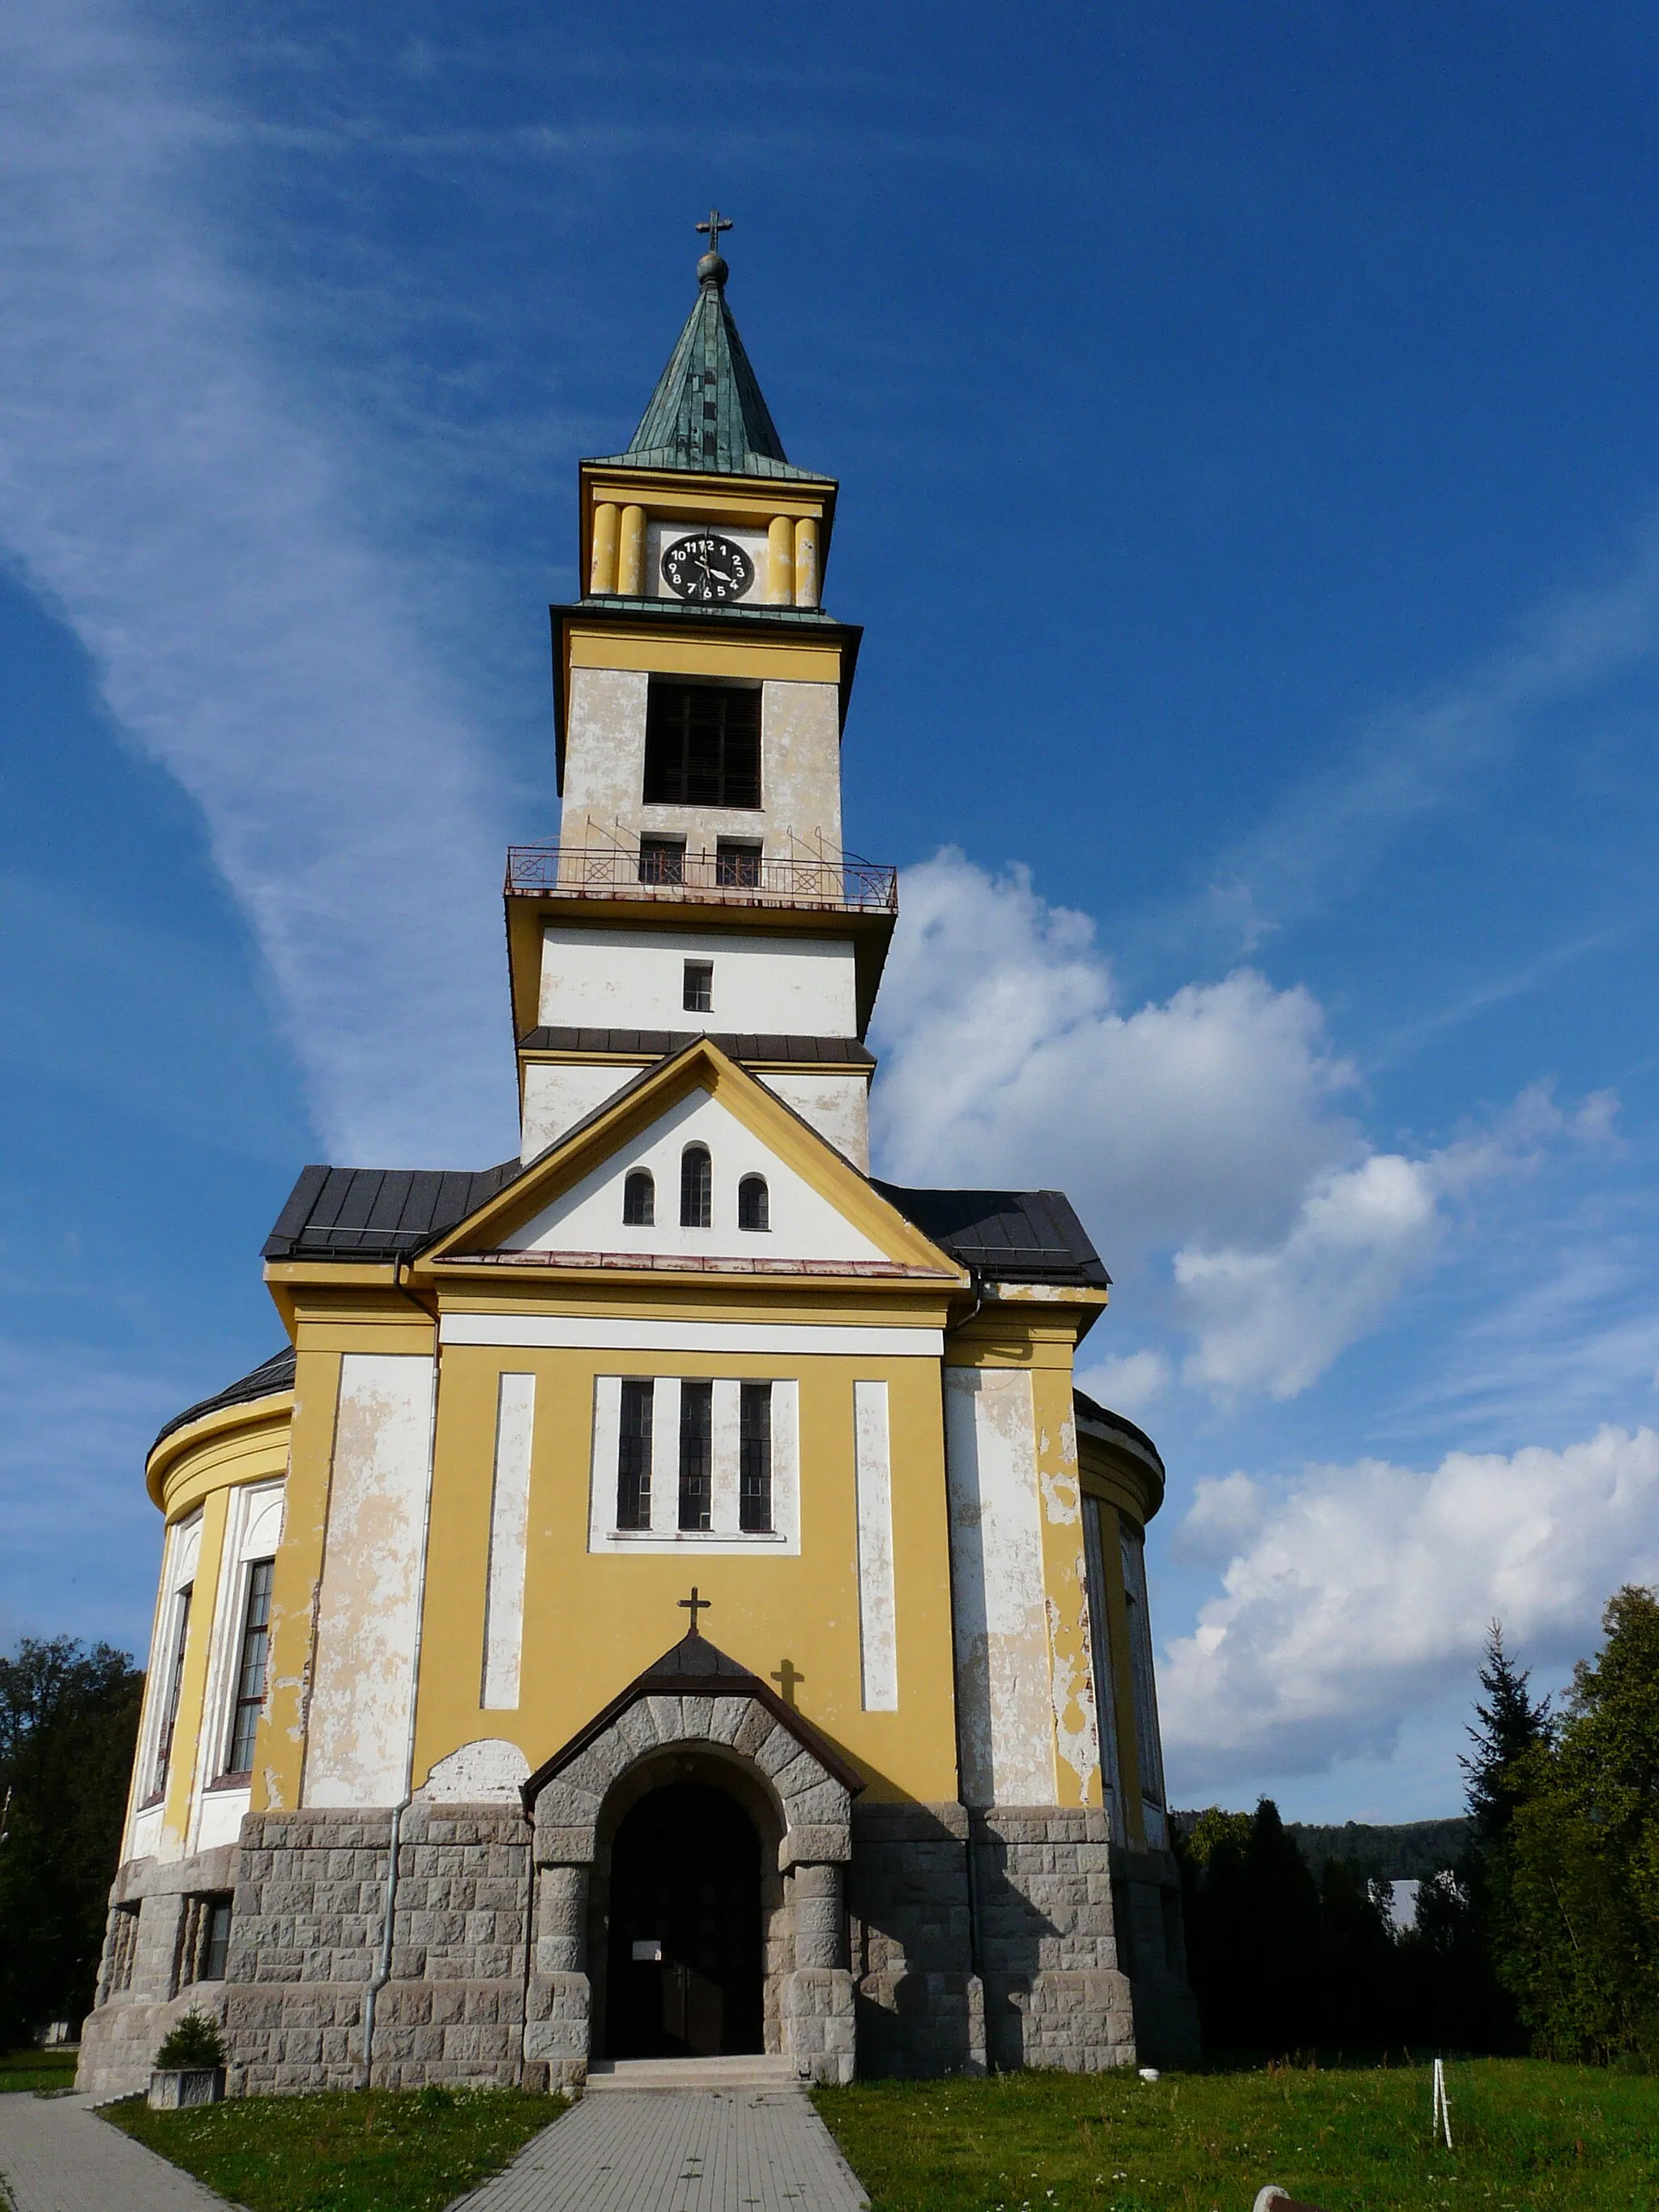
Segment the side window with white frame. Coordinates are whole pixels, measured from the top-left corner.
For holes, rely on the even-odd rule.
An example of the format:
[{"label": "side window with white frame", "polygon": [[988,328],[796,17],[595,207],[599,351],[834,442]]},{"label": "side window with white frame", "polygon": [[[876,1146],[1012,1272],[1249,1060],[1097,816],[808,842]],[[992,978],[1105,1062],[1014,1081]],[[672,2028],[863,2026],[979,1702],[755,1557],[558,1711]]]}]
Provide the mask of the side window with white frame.
[{"label": "side window with white frame", "polygon": [[251,1775],[258,1723],[264,1709],[266,1686],[274,1557],[249,1561],[245,1571],[245,1596],[229,1734],[223,1769],[226,1776]]},{"label": "side window with white frame", "polygon": [[799,1548],[798,1384],[793,1379],[603,1376],[596,1377],[590,1501],[589,1551],[665,1553],[687,1547],[737,1553],[759,1548],[797,1554]]}]

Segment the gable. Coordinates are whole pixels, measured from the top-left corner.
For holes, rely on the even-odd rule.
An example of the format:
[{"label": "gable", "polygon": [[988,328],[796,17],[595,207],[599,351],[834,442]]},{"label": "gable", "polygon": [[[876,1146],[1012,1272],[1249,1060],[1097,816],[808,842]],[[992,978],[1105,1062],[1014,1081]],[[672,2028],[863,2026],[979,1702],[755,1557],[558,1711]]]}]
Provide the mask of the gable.
[{"label": "gable", "polygon": [[[699,1086],[666,1105],[657,1119],[629,1133],[613,1152],[499,1243],[503,1252],[596,1252],[763,1261],[883,1262],[891,1256],[711,1091]],[[706,1146],[713,1169],[710,1227],[683,1228],[679,1223],[682,1155],[689,1145]],[[767,1185],[769,1227],[766,1231],[744,1231],[738,1227],[738,1193],[743,1177],[761,1175]],[[653,1178],[654,1223],[650,1228],[623,1224],[623,1192],[629,1173],[642,1169]]]}]

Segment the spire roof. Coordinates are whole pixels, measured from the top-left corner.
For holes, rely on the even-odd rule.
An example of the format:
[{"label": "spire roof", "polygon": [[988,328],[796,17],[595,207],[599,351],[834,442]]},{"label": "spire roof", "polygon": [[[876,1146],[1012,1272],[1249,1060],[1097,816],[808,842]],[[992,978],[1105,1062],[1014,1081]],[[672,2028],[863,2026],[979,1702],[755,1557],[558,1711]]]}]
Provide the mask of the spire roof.
[{"label": "spire roof", "polygon": [[698,263],[699,295],[629,445],[623,454],[595,457],[613,465],[705,473],[826,482],[790,464],[724,295],[729,266],[721,253],[710,250]]}]

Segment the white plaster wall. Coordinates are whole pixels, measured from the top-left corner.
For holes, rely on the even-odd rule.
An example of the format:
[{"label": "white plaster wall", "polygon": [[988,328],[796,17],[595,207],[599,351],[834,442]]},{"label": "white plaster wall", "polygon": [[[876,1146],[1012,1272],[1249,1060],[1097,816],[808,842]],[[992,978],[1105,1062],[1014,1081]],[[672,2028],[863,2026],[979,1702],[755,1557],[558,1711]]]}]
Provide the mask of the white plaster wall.
[{"label": "white plaster wall", "polygon": [[763,686],[763,798],[769,829],[768,850],[787,858],[788,836],[837,854],[842,848],[840,695],[836,684],[773,681]]},{"label": "white plaster wall", "polygon": [[534,1373],[503,1372],[499,1380],[486,1605],[486,1624],[481,1705],[486,1710],[515,1709],[519,1705],[529,1493],[536,1384]]},{"label": "white plaster wall", "polygon": [[650,1528],[621,1531],[616,1528],[622,1376],[596,1376],[590,1483],[589,1550],[592,1553],[639,1553],[659,1556],[684,1552],[734,1556],[744,1553],[799,1557],[800,1547],[799,1384],[794,1377],[772,1378],[772,1531],[744,1533],[739,1526],[740,1498],[739,1380],[714,1378],[711,1413],[711,1528],[684,1532],[678,1528],[680,1379],[656,1377],[653,1392]]},{"label": "white plaster wall", "polygon": [[343,1358],[309,1717],[303,1802],[314,1807],[386,1806],[398,1801],[407,1787],[414,1651],[423,1583],[426,1521],[431,1472],[434,1361],[428,1357],[348,1353]]},{"label": "white plaster wall", "polygon": [[799,1072],[757,1073],[757,1078],[830,1142],[862,1173],[869,1173],[869,1085],[864,1075]]},{"label": "white plaster wall", "polygon": [[884,1381],[854,1382],[854,1415],[862,1707],[870,1711],[896,1711],[898,1708],[895,1586],[887,1383]]},{"label": "white plaster wall", "polygon": [[641,809],[648,676],[635,671],[574,667],[570,670],[561,840],[573,847],[609,843],[604,832],[633,820]]},{"label": "white plaster wall", "polygon": [[529,1777],[529,1759],[520,1747],[503,1739],[483,1738],[468,1742],[434,1764],[416,1796],[432,1803],[514,1802],[519,1799],[520,1784]]},{"label": "white plaster wall", "polygon": [[[544,930],[538,1019],[543,1025],[851,1037],[857,1034],[855,955],[846,940],[732,933],[699,933],[670,929],[587,930],[550,926]],[[712,1007],[706,1012],[690,1012],[684,1005],[684,966],[688,960],[713,963]]]},{"label": "white plaster wall", "polygon": [[[880,1260],[886,1255],[708,1093],[698,1089],[666,1110],[659,1121],[624,1144],[601,1164],[503,1242],[507,1250],[569,1250],[793,1260]],[[678,1221],[681,1153],[693,1141],[708,1146],[713,1169],[712,1225],[707,1229],[682,1229]],[[622,1218],[625,1175],[635,1166],[645,1166],[654,1175],[656,1223],[650,1228],[625,1225]],[[738,1187],[742,1176],[751,1171],[763,1175],[769,1185],[770,1231],[743,1232],[737,1228]]]},{"label": "white plaster wall", "polygon": [[634,1078],[639,1069],[631,1066],[532,1063],[526,1066],[522,1097],[520,1157],[528,1164]]},{"label": "white plaster wall", "polygon": [[947,1473],[956,1611],[957,1685],[962,1717],[963,1787],[966,1801],[975,1805],[1053,1804],[1057,1800],[1054,1723],[1034,1409],[1030,1376],[1024,1370],[947,1368],[945,1372]]}]

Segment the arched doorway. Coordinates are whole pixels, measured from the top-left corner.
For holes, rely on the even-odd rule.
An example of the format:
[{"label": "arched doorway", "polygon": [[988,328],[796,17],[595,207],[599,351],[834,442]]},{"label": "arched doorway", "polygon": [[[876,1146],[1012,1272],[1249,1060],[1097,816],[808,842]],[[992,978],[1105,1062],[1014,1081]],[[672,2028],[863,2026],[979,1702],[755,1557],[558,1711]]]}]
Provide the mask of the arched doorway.
[{"label": "arched doorway", "polygon": [[626,1813],[611,1843],[606,2018],[608,2055],[613,2057],[699,2056],[760,2051],[763,2047],[761,1841],[744,1809],[726,1791],[706,1783],[684,1780],[653,1790]]}]

